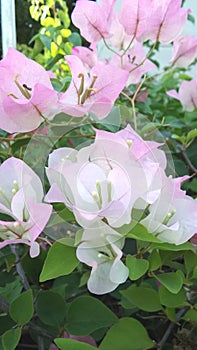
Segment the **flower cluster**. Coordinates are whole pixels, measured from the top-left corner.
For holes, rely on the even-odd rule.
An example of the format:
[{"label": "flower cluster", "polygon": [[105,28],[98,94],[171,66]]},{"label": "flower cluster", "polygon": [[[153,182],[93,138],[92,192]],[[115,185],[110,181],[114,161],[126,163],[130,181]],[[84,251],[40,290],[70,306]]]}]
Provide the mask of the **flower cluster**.
[{"label": "flower cluster", "polygon": [[9,244],[22,243],[30,246],[30,255],[32,258],[39,255],[40,247],[36,240],[46,225],[51,215],[52,209],[52,205],[41,203],[44,195],[41,181],[31,168],[25,164],[22,160],[12,157],[5,161],[0,167],[0,210],[3,216],[0,221],[0,237],[2,241],[0,244],[0,248],[2,248]]},{"label": "flower cluster", "polygon": [[88,288],[92,293],[101,294],[106,293],[114,289],[121,283],[125,282],[128,276],[128,270],[120,260],[122,256],[121,248],[123,248],[126,234],[120,234],[117,230],[127,224],[134,224],[133,210],[138,210],[138,220],[154,235],[164,242],[179,244],[184,243],[195,234],[197,223],[197,201],[188,196],[180,189],[181,183],[188,177],[174,179],[165,175],[166,160],[165,153],[157,147],[161,145],[152,141],[145,141],[129,126],[115,134],[106,131],[96,130],[96,137],[94,143],[78,151],[70,148],[60,148],[50,153],[48,167],[46,171],[51,187],[45,198],[49,202],[63,202],[74,214],[77,222],[83,229],[83,233],[77,249],[77,258],[93,268],[88,283]]},{"label": "flower cluster", "polygon": [[[186,67],[194,60],[197,49],[197,38],[190,36],[179,36],[186,21],[189,11],[181,8],[181,0],[169,0],[161,2],[154,0],[136,0],[132,1],[122,0],[120,11],[116,11],[116,0],[99,1],[99,3],[86,0],[81,0],[76,3],[72,16],[73,24],[79,28],[83,37],[91,43],[89,48],[79,47],[74,47],[71,55],[65,57],[70,67],[72,78],[70,85],[66,92],[58,92],[54,90],[50,81],[51,74],[47,72],[37,63],[27,58],[12,48],[8,50],[7,56],[0,63],[1,86],[0,91],[0,127],[9,133],[22,132],[27,132],[37,129],[42,122],[52,120],[56,114],[63,112],[76,117],[87,115],[90,111],[99,119],[105,118],[110,111],[115,101],[125,86],[132,84],[138,84],[144,74],[155,69],[155,64],[149,59],[158,41],[164,44],[173,42],[173,56],[170,62],[178,67]],[[147,53],[144,48],[143,43],[148,40],[153,41],[153,46]],[[189,103],[182,102],[191,111]],[[182,97],[177,96],[171,94],[182,101]]]}]

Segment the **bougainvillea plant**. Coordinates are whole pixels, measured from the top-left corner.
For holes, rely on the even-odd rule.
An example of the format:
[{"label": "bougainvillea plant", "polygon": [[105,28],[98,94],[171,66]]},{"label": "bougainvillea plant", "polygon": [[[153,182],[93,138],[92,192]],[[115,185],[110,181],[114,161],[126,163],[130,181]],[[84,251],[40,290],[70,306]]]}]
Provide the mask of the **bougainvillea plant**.
[{"label": "bougainvillea plant", "polygon": [[[191,11],[182,7],[181,0],[140,0],[126,1],[104,0],[96,2],[85,0],[78,0],[72,14],[72,21],[86,41],[86,46],[75,46],[65,59],[71,71],[62,81],[51,72],[13,48],[9,48],[7,55],[0,62],[0,126],[1,130],[0,201],[0,342],[0,350],[23,349],[26,345],[34,349],[90,350],[97,349],[106,350],[185,349],[194,349],[197,344],[195,332],[197,328],[197,259],[196,250],[197,220],[197,191],[195,150],[197,131],[197,89],[196,78],[188,75],[195,64],[197,37],[182,34],[183,28]],[[167,68],[158,70],[159,62],[154,56],[165,44],[172,45],[172,57]]]}]

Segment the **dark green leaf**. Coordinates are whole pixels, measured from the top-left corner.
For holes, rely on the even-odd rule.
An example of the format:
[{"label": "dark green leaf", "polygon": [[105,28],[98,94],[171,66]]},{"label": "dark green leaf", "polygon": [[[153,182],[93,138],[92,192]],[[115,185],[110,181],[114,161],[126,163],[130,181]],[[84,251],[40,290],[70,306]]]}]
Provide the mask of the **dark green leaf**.
[{"label": "dark green leaf", "polygon": [[140,322],[133,318],[121,318],[116,324],[112,326],[99,346],[99,350],[141,350],[148,349],[153,347],[154,343],[149,337],[146,330]]},{"label": "dark green leaf", "polygon": [[63,298],[58,294],[50,291],[43,291],[39,293],[37,300],[37,313],[40,320],[47,325],[48,325],[59,328],[64,324],[64,320],[66,315],[66,305]]},{"label": "dark green leaf", "polygon": [[22,289],[23,288],[19,277],[16,277],[16,278],[13,282],[9,283],[6,284],[5,287],[0,287],[0,295],[3,297],[10,303],[21,293]]},{"label": "dark green leaf", "polygon": [[150,233],[148,231],[144,226],[138,223],[137,223],[132,230],[128,233],[127,233],[126,237],[131,238],[137,239],[140,240],[147,242],[153,242],[157,243],[157,242],[162,244],[160,240],[156,237]]},{"label": "dark green leaf", "polygon": [[184,290],[179,291],[177,294],[172,293],[167,289],[163,286],[162,285],[159,289],[159,293],[160,299],[161,304],[170,308],[182,307],[188,305],[188,303],[186,299],[186,291]]},{"label": "dark green leaf", "polygon": [[126,260],[126,266],[128,267],[129,271],[129,278],[132,280],[136,280],[140,278],[142,276],[147,272],[149,266],[149,262],[147,260],[143,259],[138,259],[133,256],[128,254]]},{"label": "dark green leaf", "polygon": [[148,259],[149,263],[149,271],[154,271],[156,270],[162,265],[161,258],[158,251],[157,250],[153,250],[150,255]]},{"label": "dark green leaf", "polygon": [[55,344],[57,345],[59,349],[64,350],[95,350],[95,347],[92,346],[86,343],[85,343],[70,339],[66,339],[60,338],[54,340]]},{"label": "dark green leaf", "polygon": [[156,275],[155,276],[156,279],[172,293],[177,294],[180,290],[181,289],[183,284],[183,280],[181,275],[178,270],[177,272],[172,272]]},{"label": "dark green leaf", "polygon": [[187,251],[184,255],[185,269],[186,267],[187,274],[190,274],[197,265],[197,257],[196,253],[195,253],[191,251]]},{"label": "dark green leaf", "polygon": [[4,350],[15,350],[20,340],[21,334],[21,329],[19,328],[15,328],[17,329],[11,329],[6,332],[2,335],[2,342]]},{"label": "dark green leaf", "polygon": [[67,328],[68,332],[74,335],[87,335],[93,332],[98,329],[103,327],[108,326],[117,322],[117,316],[109,309],[99,300],[90,296],[82,296],[75,299],[70,305],[68,312],[68,321]]},{"label": "dark green leaf", "polygon": [[184,320],[188,322],[194,322],[194,324],[197,324],[197,312],[196,310],[192,310],[192,308],[190,311],[189,309],[183,317]]},{"label": "dark green leaf", "polygon": [[12,319],[20,326],[22,326],[30,321],[33,316],[34,311],[33,302],[33,298],[32,291],[31,289],[29,290],[24,292],[20,295],[12,302],[10,306],[9,313]]},{"label": "dark green leaf", "polygon": [[174,251],[191,250],[193,250],[193,245],[191,243],[187,242],[186,243],[178,245],[167,243],[162,243],[158,244],[153,243],[152,248],[155,249],[165,250]]},{"label": "dark green leaf", "polygon": [[159,296],[157,292],[151,288],[144,287],[138,286],[140,287],[135,286],[131,286],[126,290],[121,291],[121,293],[124,297],[125,298],[134,305],[141,309],[145,311],[152,312],[158,311],[162,309],[161,302],[160,304]]}]

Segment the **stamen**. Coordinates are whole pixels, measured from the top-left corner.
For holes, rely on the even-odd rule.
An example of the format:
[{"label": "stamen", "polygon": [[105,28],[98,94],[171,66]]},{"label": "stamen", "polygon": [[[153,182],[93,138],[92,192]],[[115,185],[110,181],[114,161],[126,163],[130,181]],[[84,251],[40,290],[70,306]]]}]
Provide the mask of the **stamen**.
[{"label": "stamen", "polygon": [[170,219],[176,214],[176,210],[172,210],[172,212],[168,213],[163,222],[163,225],[167,225]]},{"label": "stamen", "polygon": [[94,191],[91,193],[94,200],[98,206],[99,209],[101,209],[101,206],[100,199],[97,192]]},{"label": "stamen", "polygon": [[89,87],[89,89],[93,88],[96,81],[98,77],[97,75],[93,75],[93,78],[91,83]]},{"label": "stamen", "polygon": [[15,94],[9,93],[11,94],[7,94],[7,96],[11,96],[16,99],[17,99],[19,98],[14,95]]},{"label": "stamen", "polygon": [[101,189],[101,185],[99,180],[96,180],[96,187],[98,194],[100,205],[101,207],[102,205],[102,196]]},{"label": "stamen", "polygon": [[18,192],[19,188],[18,184],[16,180],[13,181],[13,186],[14,186],[12,190],[12,194],[14,195]]},{"label": "stamen", "polygon": [[19,75],[20,74],[16,74],[14,78],[14,81],[20,91],[25,98],[30,99],[31,97],[31,95],[27,89],[21,86],[17,80],[17,79]]},{"label": "stamen", "polygon": [[84,90],[84,74],[82,73],[81,72],[78,76],[79,79],[80,77],[81,81],[80,86],[78,90],[79,97],[83,92]]},{"label": "stamen", "polygon": [[86,100],[88,97],[88,89],[86,89],[83,95],[82,95],[80,103],[83,104],[84,104]]},{"label": "stamen", "polygon": [[88,97],[90,97],[92,90],[95,93],[99,92],[98,91],[98,89],[93,88],[97,78],[99,77],[97,75],[93,75],[93,77],[92,81],[90,85],[85,91],[81,97],[81,104],[85,104],[84,103]]},{"label": "stamen", "polygon": [[29,87],[25,84],[23,84],[23,87],[27,90],[32,91],[32,88]]},{"label": "stamen", "polygon": [[108,253],[104,252],[99,252],[98,254],[98,258],[101,259],[109,260],[113,260],[113,256],[109,256]]},{"label": "stamen", "polygon": [[130,148],[132,144],[132,140],[128,139],[127,141],[126,139],[126,142],[129,148]]},{"label": "stamen", "polygon": [[14,189],[17,191],[19,190],[19,186],[17,181],[15,179],[13,182]]},{"label": "stamen", "polygon": [[111,181],[108,180],[107,182],[107,186],[108,198],[108,202],[111,202],[112,200],[112,190]]},{"label": "stamen", "polygon": [[10,201],[1,188],[0,189],[0,194],[3,199],[7,202],[10,207],[11,203]]}]

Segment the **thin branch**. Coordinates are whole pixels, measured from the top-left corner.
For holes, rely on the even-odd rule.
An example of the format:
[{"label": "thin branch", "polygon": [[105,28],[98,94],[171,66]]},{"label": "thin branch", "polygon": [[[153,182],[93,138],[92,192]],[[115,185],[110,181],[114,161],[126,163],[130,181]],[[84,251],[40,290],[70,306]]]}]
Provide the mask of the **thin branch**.
[{"label": "thin branch", "polygon": [[197,170],[194,165],[193,165],[188,157],[185,149],[182,145],[178,145],[178,147],[182,155],[182,156],[184,159],[190,170],[196,174],[197,176]]},{"label": "thin branch", "polygon": [[127,93],[126,93],[123,91],[120,93],[124,96],[130,101],[132,107],[133,117],[134,125],[134,129],[137,130],[137,117],[135,107],[135,102],[137,95],[140,90],[146,79],[146,75],[144,75],[144,77],[141,82],[138,86],[135,92],[132,97],[128,96]]},{"label": "thin branch", "polygon": [[45,350],[45,347],[44,340],[43,336],[39,335],[38,336],[37,340],[38,342],[38,350]]},{"label": "thin branch", "polygon": [[161,340],[159,344],[158,345],[157,349],[162,350],[165,344],[173,330],[177,324],[177,323],[186,312],[188,309],[188,307],[186,307],[182,309],[177,312],[176,317],[177,321],[175,322],[171,322],[168,327]]},{"label": "thin branch", "polygon": [[45,338],[51,341],[53,341],[54,337],[57,337],[57,334],[53,334],[49,332],[45,329],[43,329],[43,328],[32,321],[30,321],[27,325],[26,323],[26,327],[29,328],[37,334],[37,335],[43,337],[41,338]]},{"label": "thin branch", "polygon": [[[36,334],[41,336],[52,341],[57,334],[53,334],[49,333],[49,332],[33,322],[34,321],[30,321],[29,323],[24,326],[24,328],[29,328],[33,331],[37,333]],[[0,295],[0,310],[8,314],[9,310],[9,305],[7,301]]]},{"label": "thin branch", "polygon": [[9,305],[7,301],[0,295],[0,310],[1,310],[6,313],[10,312],[9,311]]},{"label": "thin branch", "polygon": [[9,246],[11,247],[10,248],[13,254],[15,255],[16,259],[16,269],[21,281],[23,285],[25,290],[31,289],[30,288],[30,286],[25,274],[25,273],[20,262],[20,258],[18,254],[18,249],[17,245],[13,244]]}]

